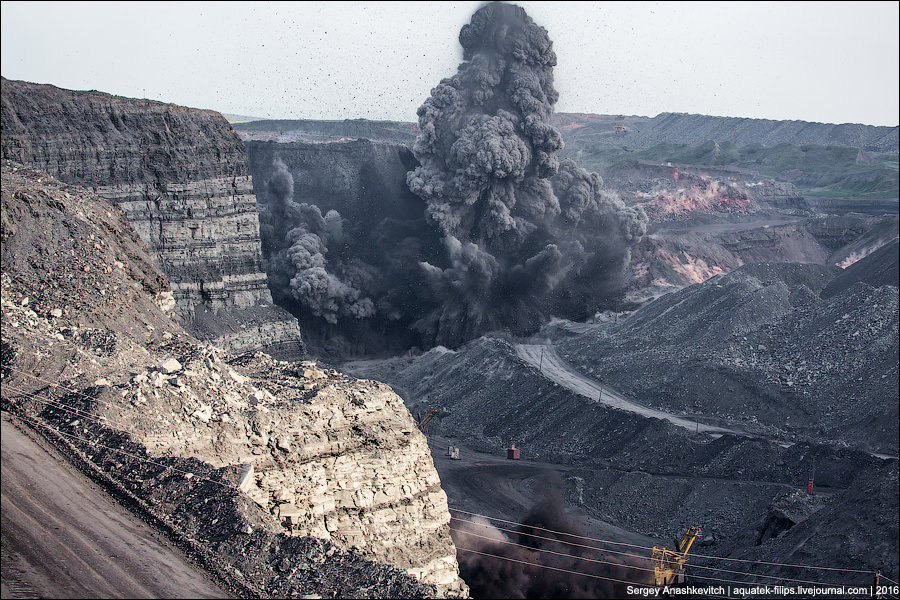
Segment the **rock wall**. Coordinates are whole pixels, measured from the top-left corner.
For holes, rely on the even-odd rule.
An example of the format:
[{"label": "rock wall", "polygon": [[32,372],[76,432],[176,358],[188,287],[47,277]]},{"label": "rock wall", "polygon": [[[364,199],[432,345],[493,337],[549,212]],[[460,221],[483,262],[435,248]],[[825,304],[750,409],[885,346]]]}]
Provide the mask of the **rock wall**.
[{"label": "rock wall", "polygon": [[[185,363],[173,361],[146,366],[123,386],[123,394],[132,407],[100,411],[108,421],[130,424],[129,430],[154,455],[193,456],[217,468],[232,465],[245,465],[241,489],[276,520],[287,535],[318,537],[377,561],[401,567],[424,583],[457,593],[463,592],[448,526],[451,515],[427,443],[398,396],[385,384],[347,377],[336,371],[317,368],[314,362],[284,363],[261,353],[228,362],[215,349],[198,346],[180,354]],[[170,417],[164,427],[144,407],[150,404]]]},{"label": "rock wall", "polygon": [[425,439],[401,401],[385,384],[351,378],[309,363],[279,361],[262,352],[233,355],[190,336],[157,306],[156,298],[168,285],[118,208],[90,191],[3,161],[2,240],[2,410],[11,410],[39,427],[47,423],[75,446],[97,471],[143,503],[176,534],[188,539],[198,552],[215,555],[213,563],[268,592],[244,593],[254,597],[289,597],[314,593],[330,597],[420,597],[379,592],[379,571],[363,566],[373,580],[356,589],[330,594],[323,575],[329,563],[309,565],[303,557],[292,556],[295,538],[314,537],[358,557],[399,568],[442,596],[467,593],[459,577],[447,503]]},{"label": "rock wall", "polygon": [[411,215],[420,216],[424,211],[424,203],[409,190],[406,184],[406,173],[418,164],[409,148],[402,144],[359,139],[350,141],[323,143],[245,141],[249,160],[249,168],[254,177],[254,191],[260,202],[267,203],[270,195],[265,184],[276,171],[274,164],[276,159],[281,161],[294,178],[294,201],[318,205],[324,212],[334,209],[353,224],[365,223],[370,229],[375,218],[409,219]]},{"label": "rock wall", "polygon": [[255,195],[243,144],[220,113],[143,100],[127,99],[96,92],[82,92],[2,79],[2,157],[47,172],[65,182],[88,187],[118,204],[150,250],[151,256],[171,282],[177,320],[189,331],[226,349],[237,352],[261,349],[282,358],[299,358],[305,352],[295,318],[273,304],[262,262]]}]

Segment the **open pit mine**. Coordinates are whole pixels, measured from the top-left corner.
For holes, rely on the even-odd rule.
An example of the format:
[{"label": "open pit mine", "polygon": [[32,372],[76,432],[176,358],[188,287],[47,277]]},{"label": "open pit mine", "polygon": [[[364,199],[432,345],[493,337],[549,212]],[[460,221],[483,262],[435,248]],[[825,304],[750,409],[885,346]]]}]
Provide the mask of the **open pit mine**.
[{"label": "open pit mine", "polygon": [[[236,130],[217,112],[2,79],[2,248],[3,596],[171,595],[174,589],[214,597],[617,597],[686,576],[694,584],[869,586],[877,575],[888,587],[898,582],[898,221],[894,199],[879,199],[868,214],[807,200],[794,184],[733,165],[626,159],[599,173],[578,166],[577,159],[601,155],[579,140],[666,142],[701,144],[696,156],[736,152],[734,144],[815,143],[842,135],[866,160],[896,151],[897,128],[812,127],[675,115],[657,117],[610,120],[555,115],[554,52],[548,33],[516,5],[483,5],[460,33],[464,62],[423,101],[417,125],[380,139],[345,139],[344,124],[257,124]],[[72,466],[141,521],[106,535],[92,534],[98,524],[20,516],[54,495],[19,480],[42,461]],[[92,557],[121,555],[98,540],[147,527],[165,547],[172,588],[125,577],[149,568],[131,555],[90,568]]]}]

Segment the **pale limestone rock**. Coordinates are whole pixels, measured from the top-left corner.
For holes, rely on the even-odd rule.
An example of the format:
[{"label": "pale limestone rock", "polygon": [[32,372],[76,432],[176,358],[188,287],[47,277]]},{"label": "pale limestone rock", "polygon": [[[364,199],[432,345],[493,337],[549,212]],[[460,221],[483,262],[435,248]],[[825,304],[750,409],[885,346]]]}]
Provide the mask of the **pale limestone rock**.
[{"label": "pale limestone rock", "polygon": [[[357,548],[364,556],[402,568],[447,593],[466,595],[467,589],[458,576],[455,548],[446,528],[451,516],[426,442],[399,398],[386,386],[367,381],[364,386],[339,376],[308,380],[317,391],[300,402],[267,393],[263,386],[284,390],[276,381],[250,378],[222,365],[223,380],[211,384],[212,362],[202,356],[184,367],[200,374],[197,378],[184,377],[187,386],[177,409],[195,417],[170,426],[181,435],[146,444],[150,450],[171,452],[176,449],[218,466],[245,464],[239,488],[271,515],[287,535],[310,535],[329,540],[345,549]],[[295,367],[285,367],[287,382],[297,383]],[[196,391],[196,386],[211,386],[212,399]],[[210,414],[206,427],[195,429],[201,415]],[[267,404],[267,412],[261,411],[260,394]],[[219,421],[212,420],[213,413],[221,413]],[[258,402],[254,406],[241,398]],[[188,392],[197,396],[190,401]]]},{"label": "pale limestone rock", "polygon": [[175,310],[176,304],[173,293],[170,290],[158,293],[155,300],[160,309],[167,314]]},{"label": "pale limestone rock", "polygon": [[204,423],[209,423],[212,416],[212,407],[205,405],[201,405],[201,407],[192,413],[192,416]]},{"label": "pale limestone rock", "polygon": [[159,369],[162,373],[166,374],[170,374],[175,373],[182,370],[182,366],[179,361],[174,358],[169,358],[159,363]]},{"label": "pale limestone rock", "polygon": [[254,469],[253,464],[244,464],[242,470],[239,485],[239,489],[246,494],[251,488],[255,488]]}]

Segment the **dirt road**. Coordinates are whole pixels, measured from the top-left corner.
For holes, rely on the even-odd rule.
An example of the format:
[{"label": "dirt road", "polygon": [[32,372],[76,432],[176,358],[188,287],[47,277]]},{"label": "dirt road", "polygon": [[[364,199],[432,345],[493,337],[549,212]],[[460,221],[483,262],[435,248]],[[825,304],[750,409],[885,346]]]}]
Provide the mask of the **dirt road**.
[{"label": "dirt road", "polygon": [[228,594],[215,585],[181,553],[107,495],[83,475],[19,430],[4,411],[2,418],[2,570],[2,598],[50,597],[61,598],[228,598]]},{"label": "dirt road", "polygon": [[609,406],[648,417],[663,419],[691,431],[704,432],[717,436],[728,433],[752,437],[761,437],[759,435],[734,426],[711,425],[703,422],[700,418],[693,418],[687,415],[677,415],[644,406],[624,396],[608,386],[577,372],[557,354],[551,345],[516,345],[516,354],[537,369],[546,377],[577,393]]}]

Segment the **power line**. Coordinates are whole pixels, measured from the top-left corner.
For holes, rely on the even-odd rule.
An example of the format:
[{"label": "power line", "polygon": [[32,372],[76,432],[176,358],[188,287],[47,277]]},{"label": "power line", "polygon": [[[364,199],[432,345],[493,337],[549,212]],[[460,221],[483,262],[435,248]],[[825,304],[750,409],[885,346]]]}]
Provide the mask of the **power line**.
[{"label": "power line", "polygon": [[[827,584],[819,582],[797,579],[774,575],[758,574],[694,564],[690,564],[692,569],[700,569],[722,573],[728,573],[758,578],[771,579],[779,581],[817,585],[830,585],[837,586],[841,584]],[[617,554],[647,561],[651,560],[645,555],[638,555],[607,549],[566,542],[557,538],[550,538],[528,534],[524,532],[501,528],[491,525],[495,530],[520,535],[527,535],[534,538],[561,543],[574,547],[590,549],[612,554]],[[499,541],[492,538],[461,530],[450,528],[460,533],[490,540]],[[566,554],[562,554],[576,559],[594,562],[606,562]],[[473,521],[458,519],[456,520],[478,526],[484,526]],[[513,542],[506,541],[502,542],[529,548]],[[722,579],[721,581],[732,583],[750,583],[730,581]],[[552,551],[545,550],[555,554],[561,554]],[[704,578],[702,579],[719,580],[712,578]],[[641,570],[645,570],[639,567],[632,567]],[[607,562],[606,564],[620,564]],[[689,555],[692,557],[697,555]],[[557,532],[569,535],[562,532]]]},{"label": "power line", "polygon": [[121,409],[126,407],[124,405],[116,404],[93,397],[80,391],[58,383],[40,378],[30,373],[25,372],[10,366],[4,365],[4,368],[8,369],[29,377],[47,385],[50,388],[57,388],[65,390],[72,394],[86,399],[112,407]]},{"label": "power line", "polygon": [[[491,517],[454,508],[449,508],[450,511],[466,514],[490,520],[498,521],[521,527],[528,527],[532,529],[544,531],[549,533],[566,535],[573,538],[580,539],[607,544],[611,544],[625,546],[647,550],[652,550],[652,547],[643,546],[621,542],[617,542],[609,540],[605,540],[564,532],[557,531],[540,527],[507,520],[495,517]],[[586,546],[587,547],[597,549],[596,547]]]},{"label": "power line", "polygon": [[[571,542],[565,541],[558,538],[545,537],[520,531],[489,525],[493,528],[499,531],[520,535],[527,535],[536,539],[564,543],[570,546],[605,552],[629,557],[649,560],[646,555],[631,554],[625,552]],[[586,538],[582,536],[535,527],[529,525],[519,524],[523,527],[529,527],[533,529],[539,529],[551,533],[555,533],[574,538],[591,540],[594,538]],[[469,523],[478,526],[484,526],[483,524],[467,520],[454,517],[458,522]],[[648,547],[647,550],[653,550]]]},{"label": "power line", "polygon": [[16,387],[7,385],[11,389],[15,392],[19,392],[20,396],[28,397],[34,400],[71,413],[75,416],[96,421],[100,424],[111,424],[119,427],[124,431],[132,432],[121,425],[123,424],[103,416],[98,416],[57,402],[49,398],[45,399]]},{"label": "power line", "polygon": [[[700,558],[708,560],[717,560],[738,562],[771,566],[777,566],[793,568],[814,569],[875,575],[875,570],[863,570],[790,564],[719,557],[697,554],[691,554],[691,558]],[[522,527],[527,527],[556,534],[560,534],[578,539],[607,544],[615,544],[652,551],[651,547],[612,541],[556,531],[512,521],[451,508],[451,511],[502,522]],[[614,554],[617,551],[601,549]],[[599,549],[591,546],[583,546],[587,548]],[[522,533],[513,529],[512,533]],[[691,565],[697,568],[701,565]],[[626,556],[636,556],[626,554]]]},{"label": "power line", "polygon": [[[497,543],[502,543],[523,548],[532,551],[556,555],[583,561],[610,565],[642,571],[655,572],[654,569],[645,568],[583,557],[576,556],[545,549],[531,548],[522,544],[506,540],[499,540],[485,536],[452,528],[449,529],[471,536],[482,538]],[[699,567],[723,572],[727,572],[754,577],[768,578],[797,583],[802,583],[827,587],[841,587],[841,584],[834,584],[801,580],[733,571],[728,571],[710,568],[711,567]],[[747,585],[752,582],[699,576],[692,574],[691,578],[715,582]],[[500,557],[495,555],[485,554],[485,555],[503,559],[512,560],[505,557]],[[540,538],[558,542],[561,540],[555,540],[551,538]],[[592,576],[585,573],[578,573],[585,576]],[[470,521],[464,521],[468,523],[474,523]],[[470,549],[464,549],[468,551],[473,551]],[[574,573],[573,571],[565,571],[567,572]],[[690,566],[697,567],[695,564]],[[610,579],[614,581],[621,581],[617,580]],[[598,548],[592,548],[598,550]]]},{"label": "power line", "polygon": [[[562,572],[579,576],[584,577],[647,588],[655,588],[656,586],[645,584],[587,573],[525,561],[508,557],[491,554],[463,547],[457,546],[458,550],[492,558],[539,568]],[[715,597],[720,597],[725,598],[725,596],[721,596],[709,594],[700,594]]]},{"label": "power line", "polygon": [[[542,548],[532,548],[523,544],[507,540],[501,540],[450,527],[449,529],[468,536],[476,537],[497,543],[501,543],[523,548],[530,551],[546,553],[582,561],[615,566],[650,572],[656,572],[651,568],[641,567],[606,561],[564,553]],[[644,557],[649,563],[649,558]],[[560,540],[550,540],[558,542]],[[551,539],[549,538],[539,538],[542,539]]]},{"label": "power line", "polygon": [[[493,558],[541,568],[553,570],[581,576],[627,584],[634,584],[634,582],[584,573],[579,572],[546,565],[537,564],[512,558],[499,556],[486,553],[467,548],[459,547],[456,549]],[[648,588],[653,586],[644,586]]]},{"label": "power line", "polygon": [[[54,432],[57,434],[78,440],[93,446],[102,448],[128,456],[136,460],[167,470],[178,472],[195,477],[199,480],[217,484],[230,489],[240,491],[237,487],[196,475],[193,472],[162,464],[154,461],[123,450],[102,444],[96,441],[61,431],[38,418],[20,414],[16,414],[18,418],[26,419],[31,422]],[[91,415],[83,415],[82,418],[95,420],[94,421],[103,427],[105,419]],[[40,402],[51,403],[49,400],[45,400],[34,394],[22,391],[22,394]]]}]

